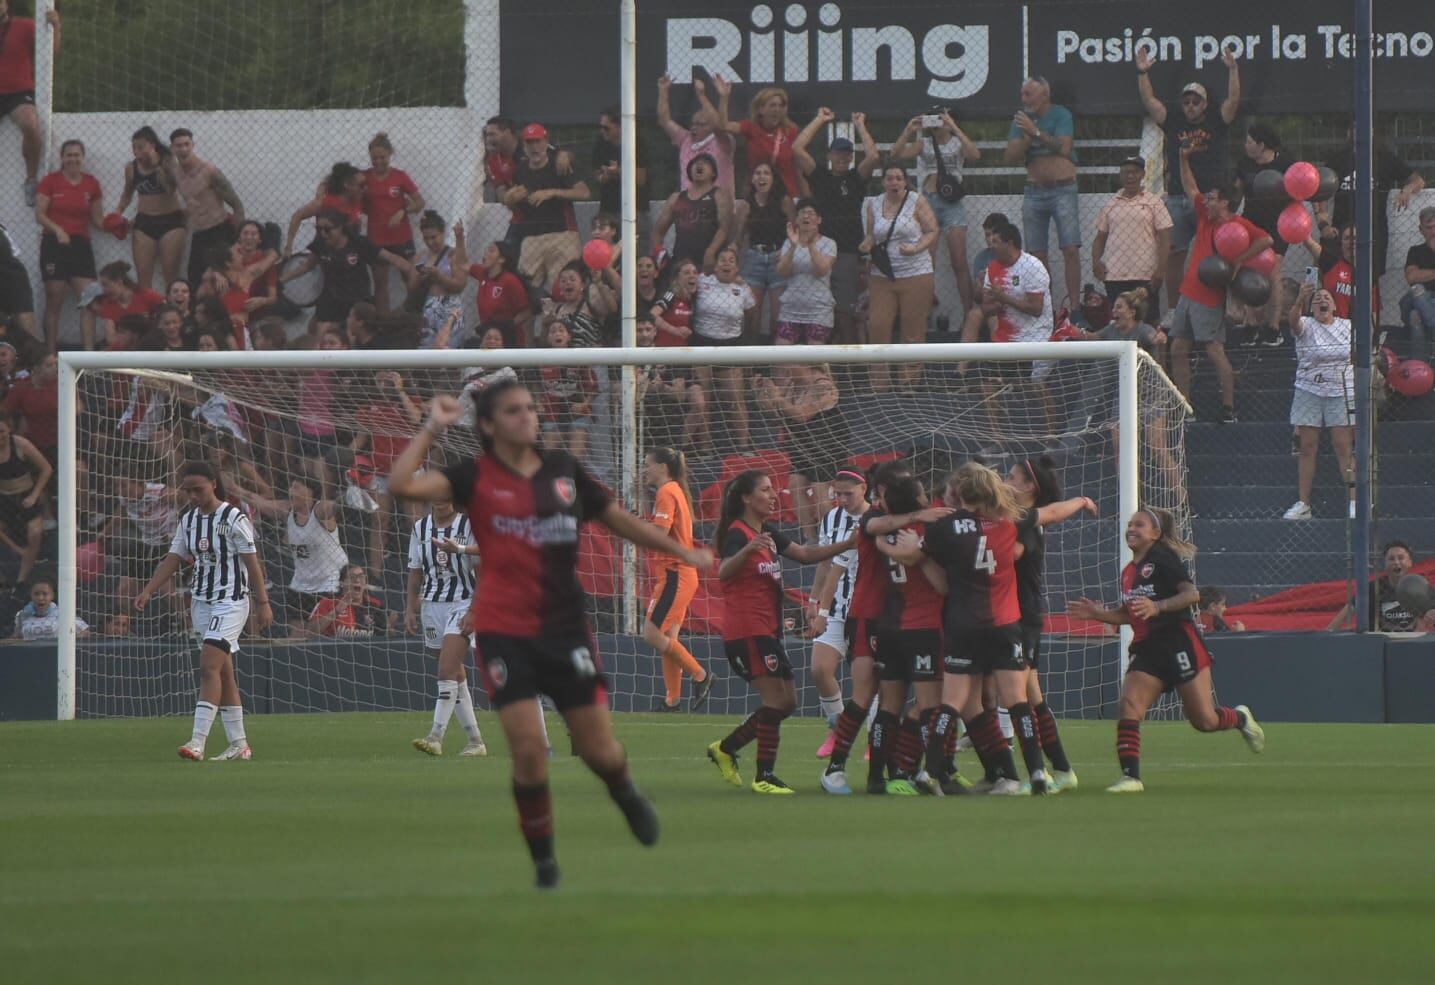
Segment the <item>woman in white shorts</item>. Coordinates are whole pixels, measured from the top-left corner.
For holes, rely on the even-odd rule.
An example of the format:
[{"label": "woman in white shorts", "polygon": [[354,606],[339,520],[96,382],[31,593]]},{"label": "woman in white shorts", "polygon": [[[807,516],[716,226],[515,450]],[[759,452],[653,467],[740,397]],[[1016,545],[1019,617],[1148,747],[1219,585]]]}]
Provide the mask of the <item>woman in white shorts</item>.
[{"label": "woman in white shorts", "polygon": [[1354,373],[1351,358],[1352,322],[1335,316],[1335,299],[1329,291],[1306,283],[1301,289],[1287,319],[1294,336],[1298,361],[1290,420],[1299,441],[1298,476],[1299,499],[1283,514],[1286,520],[1312,519],[1312,491],[1321,431],[1329,430],[1337,461],[1350,493],[1348,515],[1354,518],[1353,453],[1353,393]]}]

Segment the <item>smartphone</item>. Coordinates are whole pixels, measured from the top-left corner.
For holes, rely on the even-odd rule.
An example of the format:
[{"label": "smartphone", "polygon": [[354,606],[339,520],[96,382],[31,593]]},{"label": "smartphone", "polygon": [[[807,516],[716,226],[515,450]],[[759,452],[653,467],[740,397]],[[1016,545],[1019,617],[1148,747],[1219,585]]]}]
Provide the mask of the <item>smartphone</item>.
[{"label": "smartphone", "polygon": [[1319,269],[1315,266],[1307,266],[1305,273],[1305,284],[1313,286],[1318,285],[1319,281]]},{"label": "smartphone", "polygon": [[921,124],[924,129],[934,129],[943,126],[944,122],[941,116],[930,114],[924,114],[921,118]]}]

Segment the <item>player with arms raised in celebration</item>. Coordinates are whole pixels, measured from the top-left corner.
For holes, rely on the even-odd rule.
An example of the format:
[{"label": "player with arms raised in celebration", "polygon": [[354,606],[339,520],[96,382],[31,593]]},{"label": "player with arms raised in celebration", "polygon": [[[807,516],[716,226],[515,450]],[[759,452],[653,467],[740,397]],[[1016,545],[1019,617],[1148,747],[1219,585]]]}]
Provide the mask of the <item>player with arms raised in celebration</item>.
[{"label": "player with arms raised in celebration", "polygon": [[193,564],[191,583],[193,627],[201,637],[200,685],[191,740],[178,748],[181,758],[203,761],[207,737],[218,711],[229,743],[216,760],[250,760],[252,753],[245,732],[242,702],[235,673],[234,656],[239,650],[239,638],[249,620],[251,594],[254,600],[255,631],[264,632],[273,620],[251,520],[239,509],[224,501],[218,475],[208,462],[188,462],[181,470],[181,489],[192,507],[182,514],[168,552],[133,604],[142,611],[155,593],[170,580],[183,563]]},{"label": "player with arms raised in celebration", "polygon": [[480,579],[472,607],[478,654],[493,706],[497,709],[513,761],[513,794],[540,888],[556,888],[560,876],[553,849],[553,817],[541,710],[534,697],[546,693],[564,718],[578,756],[604,783],[640,843],[654,845],[660,832],[656,812],[630,779],[624,748],[613,735],[607,704],[608,691],[586,616],[586,598],[577,574],[579,527],[596,519],[618,536],[650,550],[673,554],[694,567],[707,568],[714,558],[706,549],[686,548],[620,507],[605,487],[568,453],[539,449],[539,420],[532,392],[515,379],[497,381],[477,394],[474,412],[485,454],[450,468],[419,473],[437,436],[460,419],[464,410],[456,397],[436,396],[425,425],[392,464],[388,487],[395,497],[424,501],[448,500],[464,507],[489,576]]},{"label": "player with arms raised in celebration", "polygon": [[1159,508],[1143,508],[1130,517],[1125,538],[1134,556],[1122,571],[1121,607],[1108,610],[1102,603],[1084,598],[1068,603],[1069,615],[1113,625],[1131,625],[1133,633],[1129,663],[1122,690],[1117,735],[1117,750],[1122,776],[1107,792],[1131,793],[1145,790],[1140,775],[1140,723],[1150,706],[1167,690],[1177,690],[1188,721],[1201,732],[1239,729],[1253,753],[1264,751],[1264,732],[1246,706],[1215,706],[1212,690],[1211,659],[1193,615],[1200,596],[1185,566],[1196,550],[1176,533],[1173,515]]},{"label": "player with arms raised in celebration", "polygon": [[[682,677],[685,670],[696,682],[690,708],[696,711],[706,701],[715,680],[677,638],[698,585],[698,570],[665,552],[654,559],[659,575],[655,596],[649,603],[642,638],[658,651],[662,661],[666,695],[652,710],[662,712],[676,711],[680,705]],[[691,495],[687,485],[685,455],[672,447],[659,446],[648,453],[645,464],[647,484],[656,489],[653,523],[683,548],[694,547]]]},{"label": "player with arms raised in celebration", "polygon": [[434,500],[430,513],[414,524],[409,549],[405,631],[417,632],[421,625],[426,651],[438,651],[438,692],[431,731],[426,737],[413,740],[413,747],[432,756],[441,756],[443,739],[451,716],[456,713],[469,739],[459,757],[485,756],[487,751],[475,717],[472,697],[466,678],[465,665],[471,644],[470,631],[465,625],[475,586],[472,538],[468,517],[456,510],[452,501]]},{"label": "player with arms raised in celebration", "polygon": [[824,547],[807,546],[790,540],[768,521],[777,511],[780,500],[770,477],[760,470],[746,470],[730,481],[724,490],[721,515],[714,537],[723,557],[718,572],[724,595],[723,637],[726,654],[733,671],[757,691],[763,705],[723,739],[708,746],[708,756],[728,783],[741,787],[736,753],[757,738],[756,775],[750,788],[756,793],[785,795],[796,792],[774,774],[782,721],[797,709],[792,669],[783,647],[781,557],[810,565],[836,556],[852,546],[850,538]]}]

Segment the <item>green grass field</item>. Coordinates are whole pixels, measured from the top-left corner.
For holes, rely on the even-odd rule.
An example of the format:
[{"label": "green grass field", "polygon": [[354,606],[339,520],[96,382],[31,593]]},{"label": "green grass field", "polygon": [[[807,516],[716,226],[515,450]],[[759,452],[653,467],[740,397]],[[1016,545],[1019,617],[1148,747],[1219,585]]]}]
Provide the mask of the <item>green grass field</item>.
[{"label": "green grass field", "polygon": [[[1063,731],[1084,786],[1054,799],[828,798],[817,788],[819,723],[809,719],[784,726],[780,772],[801,794],[767,799],[722,785],[702,752],[731,720],[631,715],[617,719],[639,783],[656,799],[665,827],[658,848],[640,849],[596,780],[566,755],[553,763],[557,842],[565,882],[559,894],[538,894],[517,829],[496,720],[481,716],[491,758],[427,760],[407,745],[427,728],[426,715],[252,716],[250,763],[183,763],[173,750],[188,734],[188,720],[0,724],[0,979],[21,985],[67,982],[727,982],[910,981],[915,973],[946,972],[957,981],[1021,970],[1029,980],[1059,982],[1428,982],[1435,978],[1427,937],[1435,923],[1435,727],[1268,725],[1268,752],[1253,758],[1237,734],[1199,735],[1180,723],[1145,727],[1146,795],[1114,798],[1101,792],[1114,773],[1110,723],[1067,723]],[[224,747],[217,724],[209,751]]]}]

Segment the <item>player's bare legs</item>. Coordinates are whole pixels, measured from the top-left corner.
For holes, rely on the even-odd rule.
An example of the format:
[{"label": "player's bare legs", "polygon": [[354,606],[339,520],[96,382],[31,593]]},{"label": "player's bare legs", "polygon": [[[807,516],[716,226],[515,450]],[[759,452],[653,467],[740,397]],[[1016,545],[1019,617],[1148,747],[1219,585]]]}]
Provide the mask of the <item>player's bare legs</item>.
[{"label": "player's bare legs", "polygon": [[756,739],[758,744],[756,759],[756,775],[752,784],[753,792],[791,794],[793,790],[774,775],[774,771],[780,740],[780,723],[796,710],[796,699],[793,681],[765,675],[752,678],[750,684],[762,699],[762,705],[720,741],[709,746],[709,758],[718,766],[727,782],[741,787],[741,780],[737,770],[737,752]]},{"label": "player's bare legs", "polygon": [[1264,733],[1246,706],[1229,707],[1216,705],[1212,693],[1210,668],[1200,670],[1194,679],[1178,686],[1177,692],[1182,701],[1186,718],[1198,731],[1211,732],[1239,729],[1253,752],[1261,752],[1264,747]]},{"label": "player's bare legs", "polygon": [[466,758],[487,755],[487,750],[477,723],[470,690],[467,683],[465,666],[470,648],[469,637],[458,634],[447,634],[442,638],[438,658],[438,694],[430,733],[424,738],[414,740],[413,744],[416,749],[434,756],[442,755],[442,744],[450,718],[456,714],[469,740],[459,755]]},{"label": "player's bare legs", "polygon": [[828,736],[817,752],[818,758],[826,758],[832,753],[835,743],[835,726],[842,709],[841,688],[837,678],[837,669],[843,656],[828,644],[814,640],[810,661],[811,676],[819,701],[821,711],[829,726]]},{"label": "player's bare legs", "polygon": [[200,679],[191,740],[180,748],[180,755],[184,758],[198,761],[203,759],[206,741],[220,707],[227,699],[238,705],[238,688],[234,678],[233,665],[228,651],[206,641],[200,648]]},{"label": "player's bare legs", "polygon": [[[1135,670],[1131,670],[1124,676],[1117,729],[1117,752],[1122,774],[1121,779],[1108,788],[1108,792],[1141,792],[1144,788],[1140,776],[1140,724],[1152,704],[1159,699],[1164,690],[1164,684],[1158,677]],[[1207,688],[1209,688],[1209,676],[1204,674]]]},{"label": "player's bare legs", "polygon": [[562,712],[573,742],[574,749],[588,768],[604,782],[612,799],[624,815],[634,836],[646,847],[657,843],[659,835],[658,817],[650,802],[635,788],[628,770],[625,750],[612,732],[610,716],[603,696],[604,703],[587,705]]}]

